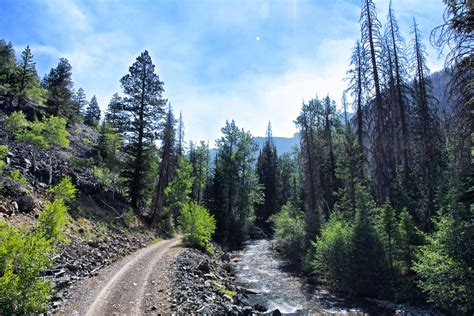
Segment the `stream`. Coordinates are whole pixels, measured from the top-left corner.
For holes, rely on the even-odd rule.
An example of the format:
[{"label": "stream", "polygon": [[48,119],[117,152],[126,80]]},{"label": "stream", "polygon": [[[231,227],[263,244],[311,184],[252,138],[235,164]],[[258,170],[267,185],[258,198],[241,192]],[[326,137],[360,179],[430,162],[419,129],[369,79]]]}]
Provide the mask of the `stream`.
[{"label": "stream", "polygon": [[[317,287],[306,284],[303,280],[284,269],[284,262],[273,255],[271,240],[253,240],[247,242],[243,250],[239,252],[240,259],[235,264],[236,280],[243,286],[257,291],[259,293],[249,295],[249,301],[252,305],[258,304],[266,307],[269,312],[278,309],[282,314],[305,315],[409,315],[430,315],[430,312],[422,311],[408,311],[404,310],[398,314],[395,308],[385,308],[364,300],[350,301]],[[402,305],[393,304],[397,308]]]}]

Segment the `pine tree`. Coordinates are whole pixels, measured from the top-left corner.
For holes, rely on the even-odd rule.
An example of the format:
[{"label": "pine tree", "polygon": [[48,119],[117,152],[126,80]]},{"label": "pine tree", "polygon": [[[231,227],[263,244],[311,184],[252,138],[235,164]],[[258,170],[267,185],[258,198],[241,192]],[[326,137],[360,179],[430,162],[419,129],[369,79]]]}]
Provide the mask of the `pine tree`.
[{"label": "pine tree", "polygon": [[405,208],[400,212],[400,216],[398,226],[398,239],[397,243],[400,250],[400,257],[404,265],[405,273],[411,269],[415,251],[415,247],[420,243],[420,237],[416,228],[413,218],[406,208]]},{"label": "pine tree", "polygon": [[221,129],[223,136],[216,142],[218,149],[215,176],[219,175],[220,188],[216,188],[215,197],[210,199],[211,201],[225,203],[218,205],[211,205],[210,212],[214,212],[218,229],[220,228],[225,232],[220,236],[218,233],[217,237],[225,238],[222,241],[233,247],[240,247],[243,242],[249,237],[250,231],[253,225],[254,209],[256,205],[262,203],[262,198],[261,187],[258,182],[254,167],[255,160],[254,155],[258,147],[254,141],[250,133],[239,129],[233,120],[231,123],[227,121],[225,126]]},{"label": "pine tree", "polygon": [[360,149],[357,135],[355,134],[351,125],[346,119],[344,135],[341,152],[338,158],[336,171],[336,175],[342,184],[337,193],[338,200],[335,205],[335,209],[347,219],[351,219],[355,218],[357,207],[357,187],[362,185],[365,182],[364,173],[359,171],[364,168],[364,160],[362,151]]},{"label": "pine tree", "polygon": [[124,107],[122,98],[116,92],[112,97],[108,105],[107,111],[105,115],[105,121],[113,127],[117,132],[122,133],[124,130],[124,126],[126,123],[126,116],[123,111],[123,107]]},{"label": "pine tree", "polygon": [[206,183],[208,179],[209,169],[209,151],[208,146],[205,142],[201,141],[199,146],[196,147],[192,142],[190,142],[189,149],[189,159],[192,166],[192,175],[194,179],[192,189],[192,198],[198,202],[202,202],[204,198],[204,194]]},{"label": "pine tree", "polygon": [[[366,118],[364,106],[365,101],[364,96],[367,89],[367,65],[365,65],[366,60],[365,59],[366,53],[363,46],[361,46],[359,41],[357,41],[352,53],[351,60],[351,64],[352,68],[348,72],[350,83],[348,90],[350,91],[354,101],[355,116],[356,122],[356,130],[359,147],[363,155],[365,155],[364,146],[364,134],[366,134],[365,122]],[[364,172],[362,168],[360,172]]]},{"label": "pine tree", "polygon": [[449,136],[451,145],[453,149],[453,171],[456,178],[457,190],[460,194],[460,199],[464,205],[463,210],[469,209],[474,202],[473,194],[474,182],[474,170],[472,166],[472,155],[473,141],[472,132],[474,124],[474,115],[472,110],[474,101],[472,91],[474,83],[472,60],[473,22],[473,5],[471,0],[444,0],[446,7],[445,13],[443,17],[444,23],[433,30],[431,36],[432,43],[442,51],[446,51],[445,68],[450,74],[449,91],[450,101],[456,105],[450,117],[450,123],[454,127]]},{"label": "pine tree", "polygon": [[179,158],[176,170],[176,175],[165,190],[166,200],[166,205],[164,213],[162,216],[162,222],[167,226],[164,230],[168,235],[172,235],[175,227],[177,227],[179,214],[185,205],[190,202],[190,197],[192,189],[192,185],[194,180],[192,176],[192,167],[187,157],[184,156]]},{"label": "pine tree", "polygon": [[63,117],[74,122],[78,120],[77,113],[78,113],[77,106],[73,101],[73,84],[71,76],[72,76],[72,68],[67,59],[61,58],[56,68],[51,69],[50,73],[43,78],[42,86],[49,91],[47,102],[48,112],[53,115]]},{"label": "pine tree", "polygon": [[298,209],[303,209],[301,193],[302,192],[301,183],[301,179],[299,167],[298,162],[298,157],[299,153],[297,149],[294,150],[297,152],[289,153],[284,153],[280,156],[278,160],[279,172],[278,179],[279,177],[278,195],[279,199],[279,205],[285,205],[288,201]]},{"label": "pine tree", "polygon": [[323,190],[323,198],[325,202],[323,208],[326,220],[328,219],[333,206],[334,206],[335,200],[333,193],[337,191],[339,184],[336,178],[336,155],[334,141],[334,133],[339,125],[339,118],[337,114],[335,102],[333,101],[327,95],[322,102],[323,107],[322,112],[323,119],[322,134],[322,143],[324,150],[324,155],[322,160],[321,173],[321,182],[324,183]]},{"label": "pine tree", "polygon": [[301,112],[295,122],[300,130],[301,138],[301,162],[303,170],[303,186],[305,194],[305,199],[304,203],[305,215],[306,244],[308,248],[310,244],[318,234],[321,226],[322,195],[321,178],[321,172],[320,168],[321,164],[321,153],[319,141],[316,136],[321,122],[320,111],[322,107],[321,103],[318,99],[310,100],[308,104],[303,103]]},{"label": "pine tree", "polygon": [[389,186],[388,171],[385,165],[386,156],[385,151],[385,147],[386,143],[384,129],[384,123],[383,104],[381,86],[381,81],[379,75],[379,65],[377,62],[381,53],[382,40],[380,30],[382,25],[377,18],[375,5],[372,0],[362,0],[362,7],[360,19],[362,40],[361,38],[361,44],[367,54],[364,58],[368,60],[364,63],[370,64],[369,81],[373,85],[375,92],[373,102],[374,104],[375,122],[373,146],[372,150],[375,164],[374,173],[376,197],[378,202],[382,202],[388,196],[390,191]]},{"label": "pine tree", "polygon": [[378,236],[370,219],[371,208],[367,196],[362,196],[366,193],[361,193],[361,206],[357,214],[355,221],[351,238],[351,247],[349,256],[352,260],[349,275],[352,275],[351,286],[352,290],[359,295],[374,295],[383,291],[385,284],[385,256],[383,246]]},{"label": "pine tree", "polygon": [[397,21],[395,17],[391,2],[390,1],[388,17],[388,26],[386,30],[387,35],[386,36],[389,41],[387,48],[393,54],[393,85],[395,95],[396,117],[396,123],[397,129],[395,133],[401,133],[401,141],[399,147],[401,152],[403,168],[403,189],[408,190],[408,185],[410,169],[410,152],[408,128],[407,97],[407,84],[405,83],[406,69],[406,58],[404,55],[404,41],[400,33]]},{"label": "pine tree", "polygon": [[94,95],[91,99],[86,110],[84,118],[84,123],[88,125],[93,127],[97,127],[100,121],[101,112],[97,100],[96,96]]},{"label": "pine tree", "polygon": [[177,140],[177,153],[178,157],[179,157],[183,156],[184,152],[184,145],[185,147],[184,138],[184,124],[182,114],[182,112],[180,112],[179,120],[178,121]]},{"label": "pine tree", "polygon": [[83,88],[79,88],[73,97],[73,100],[76,104],[76,108],[78,112],[77,114],[84,117],[86,108],[89,102],[87,101],[85,92]]},{"label": "pine tree", "polygon": [[100,133],[97,148],[99,156],[98,158],[99,166],[104,172],[106,176],[102,181],[109,181],[108,185],[114,188],[113,194],[117,191],[122,192],[122,186],[120,185],[120,174],[123,168],[123,163],[119,157],[119,153],[122,149],[123,145],[122,135],[117,132],[107,121],[103,121],[100,127]]},{"label": "pine tree", "polygon": [[432,94],[432,85],[429,75],[429,71],[426,65],[425,54],[419,31],[415,21],[412,30],[414,38],[412,44],[412,57],[415,68],[415,77],[413,82],[415,107],[414,114],[414,127],[415,134],[414,141],[415,145],[416,167],[418,176],[421,180],[418,185],[421,194],[419,206],[422,211],[422,218],[423,228],[427,231],[431,231],[433,227],[432,218],[435,212],[434,200],[437,187],[437,182],[436,175],[440,173],[440,155],[438,142],[440,137],[439,132],[439,125],[434,110],[433,103],[435,100]]},{"label": "pine tree", "polygon": [[164,114],[164,108],[166,100],[162,99],[163,87],[163,82],[159,81],[159,77],[155,72],[155,67],[147,51],[145,51],[137,57],[136,61],[129,69],[129,74],[125,75],[120,81],[125,95],[121,112],[128,120],[128,124],[124,124],[124,131],[126,134],[126,143],[125,150],[130,156],[126,172],[128,180],[130,198],[132,207],[138,211],[144,204],[144,179],[147,172],[146,155],[146,151],[157,137],[157,132],[160,126],[161,120]]},{"label": "pine tree", "polygon": [[15,52],[13,46],[11,42],[7,43],[5,40],[1,39],[0,42],[0,97],[5,100],[8,106],[12,105],[14,94],[14,90],[16,78],[16,61]]},{"label": "pine tree", "polygon": [[165,122],[164,124],[160,154],[161,161],[157,184],[156,184],[153,197],[152,208],[152,221],[155,226],[162,218],[166,201],[164,193],[169,184],[172,180],[174,178],[178,159],[176,149],[176,123],[177,123],[172,110],[171,104],[169,104]]},{"label": "pine tree", "polygon": [[269,226],[267,222],[271,215],[275,214],[279,210],[278,187],[279,180],[278,175],[279,175],[278,158],[276,147],[273,141],[271,123],[269,122],[267,130],[267,138],[259,155],[257,161],[257,170],[256,170],[260,183],[263,187],[264,199],[263,204],[258,205],[256,209],[256,225],[265,230],[269,230]]},{"label": "pine tree", "polygon": [[379,214],[378,224],[382,243],[383,243],[385,250],[391,273],[394,274],[394,262],[396,255],[396,242],[398,239],[398,229],[397,224],[398,222],[395,209],[394,209],[387,200],[384,205],[378,210]]},{"label": "pine tree", "polygon": [[27,91],[35,85],[37,86],[39,82],[38,77],[36,70],[35,63],[33,60],[33,55],[28,45],[22,53],[21,60],[18,69],[18,75],[17,92],[19,105],[21,106],[24,102],[27,97]]},{"label": "pine tree", "polygon": [[216,231],[214,237],[215,240],[221,243],[227,241],[229,233],[228,228],[230,217],[223,211],[226,206],[226,201],[223,175],[220,166],[217,162],[218,157],[216,157],[212,174],[208,179],[205,189],[204,196],[205,205],[216,220]]}]

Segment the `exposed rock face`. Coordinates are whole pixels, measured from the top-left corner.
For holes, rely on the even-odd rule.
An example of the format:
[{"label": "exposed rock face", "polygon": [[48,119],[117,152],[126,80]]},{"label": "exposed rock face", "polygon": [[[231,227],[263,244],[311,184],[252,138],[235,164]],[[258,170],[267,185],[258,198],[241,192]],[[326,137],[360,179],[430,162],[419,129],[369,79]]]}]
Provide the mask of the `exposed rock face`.
[{"label": "exposed rock face", "polygon": [[[171,267],[172,272],[175,276],[175,280],[171,291],[173,299],[171,313],[185,314],[194,313],[212,315],[219,315],[230,314],[247,315],[259,313],[257,309],[249,305],[245,293],[244,289],[235,284],[233,275],[229,264],[221,259],[230,260],[229,255],[225,254],[220,257],[214,256],[210,256],[194,249],[185,249],[176,259]],[[261,307],[258,308],[262,311]]]},{"label": "exposed rock face", "polygon": [[[45,150],[23,143],[17,142],[8,137],[4,131],[0,129],[0,144],[8,145],[9,153],[6,160],[7,166],[3,173],[7,174],[13,170],[18,170],[22,176],[26,178],[32,187],[34,192],[40,194],[45,192],[49,185],[50,172],[53,184],[58,182],[65,176],[70,176],[74,184],[82,193],[87,194],[95,193],[99,190],[113,190],[113,188],[105,185],[98,179],[93,176],[91,168],[92,164],[90,159],[98,154],[94,146],[98,141],[99,134],[96,130],[84,125],[76,125],[68,128],[70,144],[68,148]],[[0,111],[0,126],[4,115]]]}]

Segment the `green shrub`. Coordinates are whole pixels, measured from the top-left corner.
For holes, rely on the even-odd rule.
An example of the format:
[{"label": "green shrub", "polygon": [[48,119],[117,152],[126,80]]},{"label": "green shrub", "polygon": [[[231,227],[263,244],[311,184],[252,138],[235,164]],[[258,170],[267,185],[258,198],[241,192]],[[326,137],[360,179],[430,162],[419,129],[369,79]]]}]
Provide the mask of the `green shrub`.
[{"label": "green shrub", "polygon": [[132,227],[136,222],[137,221],[137,217],[134,211],[130,208],[128,209],[127,209],[123,216],[123,221],[124,219],[125,224],[128,228]]},{"label": "green shrub", "polygon": [[350,257],[352,229],[345,221],[341,220],[337,213],[333,213],[330,219],[324,227],[319,238],[313,244],[313,271],[319,280],[334,289],[344,290],[349,288],[350,270]]},{"label": "green shrub", "polygon": [[227,295],[231,297],[232,298],[236,297],[237,294],[233,291],[228,289],[223,285],[219,283],[214,281],[213,284],[214,288],[220,292],[221,293],[225,295]]},{"label": "green shrub", "polygon": [[71,178],[67,176],[66,175],[59,183],[53,187],[49,189],[49,193],[53,194],[54,199],[61,199],[66,202],[72,202],[75,198],[77,190],[72,183]]},{"label": "green shrub", "polygon": [[24,185],[28,185],[28,180],[24,177],[23,177],[19,171],[20,170],[15,170],[11,171],[9,176],[10,180],[14,181],[15,182],[20,183]]},{"label": "green shrub", "polygon": [[474,309],[474,268],[472,264],[473,257],[472,252],[474,229],[472,221],[455,221],[451,218],[445,217],[440,220],[437,224],[437,230],[432,236],[428,238],[428,243],[424,246],[420,247],[415,259],[413,270],[418,274],[418,286],[426,296],[428,301],[438,307],[451,312],[456,315],[462,315],[467,314]]},{"label": "green shrub", "polygon": [[301,265],[305,249],[305,229],[304,216],[303,212],[296,210],[291,203],[288,203],[283,206],[281,211],[270,218],[274,224],[275,230],[275,235],[276,246],[283,256],[292,263],[297,265]]},{"label": "green shrub", "polygon": [[349,288],[344,289],[357,295],[375,296],[382,297],[383,293],[386,289],[386,284],[388,273],[389,272],[386,265],[384,248],[367,211],[358,211],[351,233],[350,256],[350,267],[349,274],[351,277],[349,280]]},{"label": "green shrub", "polygon": [[180,227],[183,234],[183,240],[186,245],[205,251],[212,251],[210,240],[214,232],[215,232],[216,224],[214,217],[208,213],[206,209],[200,205],[194,202],[190,202],[185,204],[182,208],[179,220]]},{"label": "green shrub", "polygon": [[66,127],[67,125],[67,120],[64,118],[53,116],[49,116],[51,117],[43,118],[42,122],[45,127],[42,133],[44,138],[48,144],[48,148],[51,147],[58,147],[68,148],[70,143],[68,138],[69,134]]},{"label": "green shrub", "polygon": [[48,149],[58,147],[62,147],[66,148],[69,146],[69,142],[68,138],[69,134],[66,128],[67,120],[56,116],[45,117],[40,121],[36,120],[32,122],[27,121],[23,113],[21,112],[14,112],[9,117],[5,118],[4,123],[5,129],[10,136],[21,142],[28,143],[43,149]]},{"label": "green shrub", "polygon": [[101,221],[97,222],[96,222],[94,227],[95,235],[94,239],[97,240],[101,241],[102,240],[110,234],[109,228],[105,222]]},{"label": "green shrub", "polygon": [[8,154],[8,147],[4,145],[0,145],[0,175],[2,174],[4,169],[6,166],[6,162],[4,160],[5,158]]},{"label": "green shrub", "polygon": [[71,157],[70,158],[68,163],[71,168],[79,169],[88,168],[92,163],[92,159],[80,158],[73,156]]},{"label": "green shrub", "polygon": [[312,252],[312,259],[313,271],[319,280],[331,288],[356,295],[377,296],[385,290],[387,268],[385,264],[385,255],[383,246],[375,230],[366,213],[362,211],[357,214],[353,224],[342,219],[342,215],[338,213],[333,213],[330,219],[323,229],[320,236],[313,245]]},{"label": "green shrub", "polygon": [[54,242],[68,241],[63,234],[63,229],[70,219],[67,206],[65,204],[63,199],[57,199],[52,202],[48,202],[44,207],[44,210],[40,213],[38,221],[39,221],[39,230],[43,232],[44,236],[48,239],[50,239]]},{"label": "green shrub", "polygon": [[37,84],[36,85],[29,87],[27,91],[26,92],[26,99],[30,100],[39,105],[43,105],[45,104],[47,100],[48,90],[44,89]]},{"label": "green shrub", "polygon": [[14,112],[9,116],[4,119],[4,128],[8,135],[15,138],[18,132],[23,130],[27,127],[29,122],[27,120],[23,112],[19,111],[18,112]]},{"label": "green shrub", "polygon": [[53,249],[50,241],[45,238],[40,232],[32,232],[25,229],[18,229],[13,227],[9,227],[5,221],[0,220],[0,315],[6,315],[17,314],[15,315],[36,314],[47,311],[49,303],[49,299],[52,292],[50,282],[42,280],[40,277],[42,272],[52,264],[52,257]]},{"label": "green shrub", "polygon": [[109,185],[113,184],[117,182],[119,178],[119,173],[112,172],[110,169],[104,166],[93,166],[92,169],[92,175],[99,179],[104,185]]}]

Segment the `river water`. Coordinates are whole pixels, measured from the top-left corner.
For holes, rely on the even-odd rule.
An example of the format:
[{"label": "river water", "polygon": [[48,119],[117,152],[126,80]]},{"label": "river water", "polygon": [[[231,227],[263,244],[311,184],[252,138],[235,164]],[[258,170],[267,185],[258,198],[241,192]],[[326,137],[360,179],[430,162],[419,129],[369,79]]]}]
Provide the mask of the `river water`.
[{"label": "river water", "polygon": [[240,260],[235,263],[236,278],[239,283],[248,288],[257,290],[260,294],[249,295],[250,304],[259,304],[264,306],[270,311],[277,309],[282,313],[306,315],[394,315],[395,311],[374,306],[364,302],[350,302],[334,295],[320,288],[308,285],[301,279],[294,275],[285,271],[283,262],[275,257],[272,252],[271,241],[267,240],[254,240],[246,243],[245,247],[240,253]]}]

